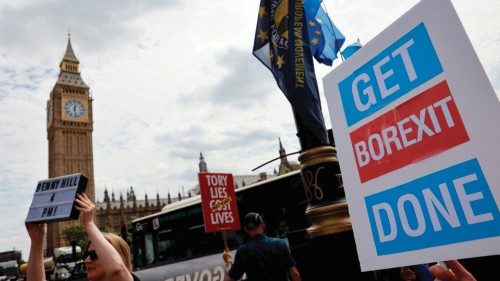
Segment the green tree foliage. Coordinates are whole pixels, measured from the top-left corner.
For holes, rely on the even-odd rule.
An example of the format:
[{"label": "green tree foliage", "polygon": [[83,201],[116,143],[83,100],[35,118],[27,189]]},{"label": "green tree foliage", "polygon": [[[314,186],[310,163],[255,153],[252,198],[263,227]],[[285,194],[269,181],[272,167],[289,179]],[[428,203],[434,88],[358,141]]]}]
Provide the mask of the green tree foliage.
[{"label": "green tree foliage", "polygon": [[101,228],[100,227],[100,231],[104,233],[104,232],[108,233],[112,233],[118,235],[120,235],[120,233],[116,230],[106,225],[107,226],[105,226]]},{"label": "green tree foliage", "polygon": [[125,222],[125,228],[127,235],[126,234],[127,238],[126,241],[131,247],[132,235],[132,229],[133,225],[132,221],[138,217],[133,216],[131,217],[130,217],[128,221]]},{"label": "green tree foliage", "polygon": [[89,239],[84,229],[83,225],[79,224],[71,224],[66,226],[65,226],[62,231],[63,236],[70,245],[75,246],[80,246],[83,251],[86,247],[89,241]]}]

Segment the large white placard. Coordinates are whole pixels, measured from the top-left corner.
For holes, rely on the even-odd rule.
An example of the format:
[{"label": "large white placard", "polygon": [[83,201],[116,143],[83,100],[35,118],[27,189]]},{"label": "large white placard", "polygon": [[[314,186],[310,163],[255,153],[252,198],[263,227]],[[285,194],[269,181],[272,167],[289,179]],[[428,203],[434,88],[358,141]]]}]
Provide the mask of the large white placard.
[{"label": "large white placard", "polygon": [[33,198],[26,220],[26,222],[50,222],[74,219],[78,219],[79,211],[74,207],[74,203],[77,193],[84,192],[88,181],[87,177],[78,173],[39,181],[36,186]]},{"label": "large white placard", "polygon": [[449,0],[423,0],[325,77],[323,81],[339,158],[358,254],[363,271],[460,258],[500,254],[500,175],[498,171],[500,150],[499,142],[500,106],[498,99],[452,5]]}]

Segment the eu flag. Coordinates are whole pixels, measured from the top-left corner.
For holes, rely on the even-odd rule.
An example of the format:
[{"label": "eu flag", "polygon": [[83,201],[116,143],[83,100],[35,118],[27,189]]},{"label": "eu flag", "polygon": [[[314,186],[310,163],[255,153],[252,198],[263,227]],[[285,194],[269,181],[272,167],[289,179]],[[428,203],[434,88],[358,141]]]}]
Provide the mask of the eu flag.
[{"label": "eu flag", "polygon": [[344,36],[331,21],[328,15],[321,5],[322,0],[304,0],[304,8],[306,16],[308,28],[308,31],[312,54],[318,62],[331,66],[333,61],[337,58],[337,54],[339,51],[345,40]]},{"label": "eu flag", "polygon": [[261,0],[253,48],[253,53],[273,74],[279,87],[291,104],[294,113],[302,148],[304,150],[328,143],[324,121],[321,109],[319,94],[309,42],[303,4],[303,0]]},{"label": "eu flag", "polygon": [[357,41],[351,44],[345,48],[343,49],[345,50],[341,51],[341,55],[343,56],[344,60],[346,60],[351,56],[358,50],[362,47],[362,45],[358,39]]}]

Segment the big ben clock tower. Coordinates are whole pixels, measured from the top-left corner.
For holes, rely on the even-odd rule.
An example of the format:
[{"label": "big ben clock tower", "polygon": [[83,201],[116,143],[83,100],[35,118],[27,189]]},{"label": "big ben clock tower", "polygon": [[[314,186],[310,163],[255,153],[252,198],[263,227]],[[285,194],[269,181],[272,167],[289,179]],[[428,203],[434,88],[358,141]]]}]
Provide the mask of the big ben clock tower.
[{"label": "big ben clock tower", "polygon": [[[74,53],[70,39],[69,33],[66,51],[59,66],[60,72],[57,80],[50,94],[50,98],[47,102],[47,122],[48,156],[49,178],[76,173],[81,173],[88,177],[86,193],[91,200],[95,202],[92,139],[93,124],[92,111],[92,99],[89,88],[82,79],[79,70],[79,62]],[[66,222],[52,223],[48,224],[47,235],[47,247],[48,253],[52,253],[53,249],[57,247],[68,245],[61,233],[63,227],[73,222]]]}]

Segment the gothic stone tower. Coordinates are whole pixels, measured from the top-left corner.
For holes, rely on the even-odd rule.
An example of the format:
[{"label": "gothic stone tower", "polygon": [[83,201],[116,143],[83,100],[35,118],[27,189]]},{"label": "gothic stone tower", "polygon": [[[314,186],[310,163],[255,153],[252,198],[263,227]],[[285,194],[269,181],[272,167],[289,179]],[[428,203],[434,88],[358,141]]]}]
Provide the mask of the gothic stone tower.
[{"label": "gothic stone tower", "polygon": [[[60,70],[59,76],[50,94],[50,98],[47,102],[47,124],[48,156],[49,178],[75,173],[81,173],[88,177],[86,193],[92,201],[95,201],[92,139],[93,124],[92,111],[92,98],[88,87],[82,79],[79,70],[79,62],[74,53],[70,39],[69,33],[66,51],[59,66]],[[61,233],[63,227],[73,222],[69,222],[49,223],[47,231],[47,248],[49,255],[57,247],[68,245]]]}]

